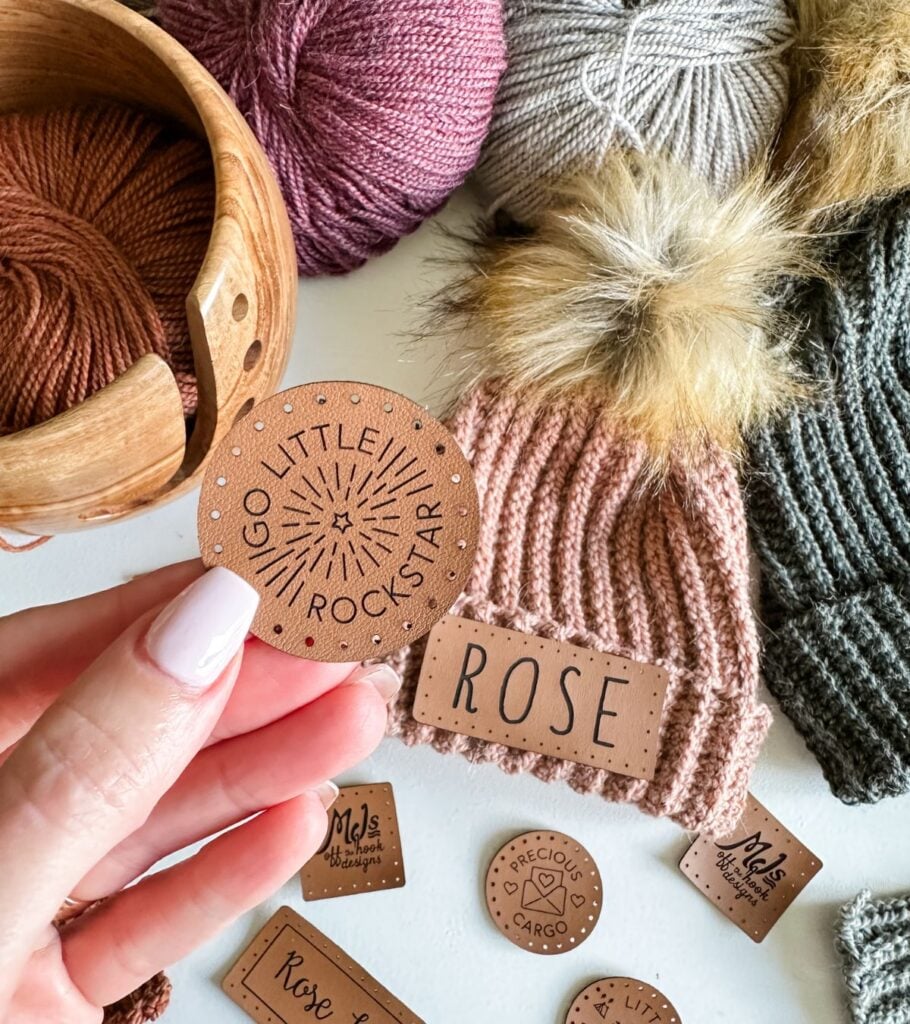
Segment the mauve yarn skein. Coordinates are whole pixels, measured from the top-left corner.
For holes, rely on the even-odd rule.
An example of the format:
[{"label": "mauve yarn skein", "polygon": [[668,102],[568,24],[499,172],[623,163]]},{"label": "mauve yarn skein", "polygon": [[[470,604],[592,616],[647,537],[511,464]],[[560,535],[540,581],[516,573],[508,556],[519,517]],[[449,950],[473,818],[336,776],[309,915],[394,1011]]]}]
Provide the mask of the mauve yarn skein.
[{"label": "mauve yarn skein", "polygon": [[497,84],[505,62],[500,0],[159,0],[157,14],[161,24],[191,51],[224,86],[247,119],[271,161],[290,212],[301,275],[346,272],[388,248],[437,210],[473,167],[488,125]]},{"label": "mauve yarn skein", "polygon": [[204,144],[150,114],[111,104],[99,103],[0,117],[0,435],[36,425],[76,405],[123,374],[139,357],[154,352],[166,360],[174,371],[187,415],[195,410],[197,398],[194,366],[185,311],[185,301],[205,256],[214,212],[214,183],[210,157]]},{"label": "mauve yarn skein", "polygon": [[785,0],[545,0],[505,0],[508,67],[499,89],[490,130],[476,174],[494,209],[504,208],[518,221],[531,223],[547,204],[552,183],[571,175],[595,170],[605,153],[617,147],[672,156],[702,176],[723,193],[742,179],[769,148],[783,118],[788,100],[788,72],[784,54],[794,41],[795,28]]}]

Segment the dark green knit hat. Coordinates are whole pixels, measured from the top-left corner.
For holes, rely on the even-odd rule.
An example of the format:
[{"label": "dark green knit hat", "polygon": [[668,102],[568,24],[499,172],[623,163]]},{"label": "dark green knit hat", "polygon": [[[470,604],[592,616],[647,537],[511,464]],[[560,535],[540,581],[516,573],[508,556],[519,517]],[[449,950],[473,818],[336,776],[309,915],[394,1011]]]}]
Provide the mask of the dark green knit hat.
[{"label": "dark green knit hat", "polygon": [[815,754],[834,793],[846,803],[870,802],[910,790],[910,388],[910,193],[872,206],[853,228],[833,240],[830,281],[816,281],[796,295],[795,312],[806,322],[805,369],[818,383],[822,398],[753,438],[748,496],[753,542],[763,570],[763,619],[768,627],[764,663],[766,682]]}]

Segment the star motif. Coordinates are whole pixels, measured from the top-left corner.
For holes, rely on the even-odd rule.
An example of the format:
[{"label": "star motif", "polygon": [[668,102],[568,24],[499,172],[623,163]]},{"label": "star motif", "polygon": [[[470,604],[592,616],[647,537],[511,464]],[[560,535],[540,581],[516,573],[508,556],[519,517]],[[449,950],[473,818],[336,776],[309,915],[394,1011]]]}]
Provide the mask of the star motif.
[{"label": "star motif", "polygon": [[342,512],[335,512],[333,518],[332,528],[336,529],[343,534],[353,526],[348,511]]}]

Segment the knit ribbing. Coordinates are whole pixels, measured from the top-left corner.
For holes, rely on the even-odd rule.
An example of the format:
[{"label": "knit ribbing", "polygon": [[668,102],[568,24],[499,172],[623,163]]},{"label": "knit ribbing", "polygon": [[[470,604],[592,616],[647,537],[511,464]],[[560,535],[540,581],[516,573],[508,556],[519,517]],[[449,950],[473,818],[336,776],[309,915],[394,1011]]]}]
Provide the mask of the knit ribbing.
[{"label": "knit ribbing", "polygon": [[805,367],[822,392],[821,400],[753,438],[749,510],[755,547],[763,569],[764,611],[770,627],[765,668],[767,682],[818,758],[833,791],[845,802],[869,802],[910,789],[910,538],[910,196],[902,196],[873,208],[859,230],[837,238],[830,280],[815,283],[796,299],[806,323]]},{"label": "knit ribbing", "polygon": [[721,833],[733,827],[742,809],[752,765],[771,720],[767,709],[757,703],[758,648],[749,601],[745,519],[734,469],[728,462],[712,456],[697,470],[673,470],[661,488],[647,486],[645,449],[619,437],[600,408],[585,402],[536,410],[488,385],[478,388],[459,409],[450,425],[473,465],[481,503],[481,532],[473,574],[454,610],[455,614],[665,667],[670,680],[662,724],[656,777],[651,783],[426,727],[411,718],[423,644],[416,645],[395,659],[406,680],[392,713],[392,732],[411,742],[429,742],[444,752],[460,752],[474,761],[493,761],[508,771],[529,771],[546,780],[562,779],[581,792],[598,792],[609,800],[636,802],[645,812],[672,817],[688,828]]},{"label": "knit ribbing", "polygon": [[844,977],[848,993],[853,1024],[910,1024],[910,895],[888,900],[873,900],[868,891],[864,891],[841,909],[835,944],[842,957]]}]

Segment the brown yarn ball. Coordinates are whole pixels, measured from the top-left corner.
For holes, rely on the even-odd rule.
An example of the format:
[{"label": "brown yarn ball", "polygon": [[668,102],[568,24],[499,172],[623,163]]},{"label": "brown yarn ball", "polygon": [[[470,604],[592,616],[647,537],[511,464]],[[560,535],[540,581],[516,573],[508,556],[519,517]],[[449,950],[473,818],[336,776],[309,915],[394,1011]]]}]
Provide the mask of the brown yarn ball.
[{"label": "brown yarn ball", "polygon": [[74,406],[119,377],[141,356],[154,352],[166,360],[175,372],[187,416],[195,411],[197,400],[194,366],[184,303],[204,258],[213,220],[214,188],[211,160],[203,143],[148,112],[100,102],[45,111],[0,116],[0,435],[38,424]]},{"label": "brown yarn ball", "polygon": [[163,973],[159,973],[123,999],[105,1008],[104,1013],[104,1024],[144,1024],[158,1020],[169,1006],[172,990],[171,982]]}]

